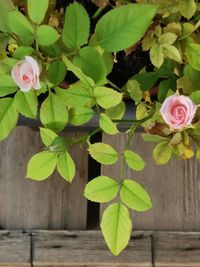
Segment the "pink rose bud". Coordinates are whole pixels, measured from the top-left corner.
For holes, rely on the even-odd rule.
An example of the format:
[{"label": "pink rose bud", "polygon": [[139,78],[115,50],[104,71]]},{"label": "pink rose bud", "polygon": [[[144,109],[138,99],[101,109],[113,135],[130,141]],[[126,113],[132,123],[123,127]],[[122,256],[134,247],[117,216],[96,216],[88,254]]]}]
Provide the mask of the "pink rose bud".
[{"label": "pink rose bud", "polygon": [[165,122],[169,125],[171,129],[181,129],[185,127],[186,126],[191,125],[192,121],[197,110],[197,106],[193,103],[189,97],[182,95],[175,94],[166,98],[164,102],[161,107],[160,112]]},{"label": "pink rose bud", "polygon": [[18,63],[13,66],[12,73],[12,77],[16,83],[19,87],[21,91],[26,92],[30,91],[32,88],[38,90],[41,88],[41,87],[39,79],[40,71],[39,66],[36,60],[30,56],[26,56],[24,60],[19,61]]}]

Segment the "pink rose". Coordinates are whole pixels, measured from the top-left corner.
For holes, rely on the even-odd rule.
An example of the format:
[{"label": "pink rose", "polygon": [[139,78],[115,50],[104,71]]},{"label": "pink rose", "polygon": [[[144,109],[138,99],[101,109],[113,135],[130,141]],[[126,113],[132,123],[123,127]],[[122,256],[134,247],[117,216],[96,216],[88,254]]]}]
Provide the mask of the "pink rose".
[{"label": "pink rose", "polygon": [[14,66],[12,70],[12,77],[16,83],[19,87],[21,91],[26,92],[30,91],[32,88],[37,90],[41,88],[41,87],[39,79],[40,71],[39,66],[36,60],[30,56],[26,56],[25,59],[20,61],[16,64]]},{"label": "pink rose", "polygon": [[169,125],[171,129],[181,129],[186,126],[191,125],[193,119],[197,109],[197,106],[193,103],[189,97],[182,95],[175,94],[166,98],[160,109],[161,114],[165,122]]}]

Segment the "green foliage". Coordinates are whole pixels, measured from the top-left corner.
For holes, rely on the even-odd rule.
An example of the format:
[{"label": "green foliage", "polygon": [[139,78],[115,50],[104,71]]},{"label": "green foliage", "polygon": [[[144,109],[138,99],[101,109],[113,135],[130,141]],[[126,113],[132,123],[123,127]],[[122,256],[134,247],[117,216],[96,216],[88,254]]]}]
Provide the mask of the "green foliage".
[{"label": "green foliage", "polygon": [[91,120],[94,114],[94,112],[91,108],[83,107],[79,107],[75,108],[71,108],[69,111],[69,122],[72,124],[77,126],[86,123]]},{"label": "green foliage", "polygon": [[103,108],[107,109],[115,106],[119,104],[122,100],[123,93],[119,93],[112,89],[107,87],[96,87],[94,90],[94,95],[96,99],[97,104],[101,106]]},{"label": "green foliage", "polygon": [[39,45],[44,46],[48,46],[53,44],[59,39],[59,35],[57,31],[53,28],[50,26],[46,25],[42,25],[38,27],[36,34],[36,40]]},{"label": "green foliage", "polygon": [[116,124],[112,122],[112,121],[106,114],[102,113],[100,115],[99,121],[99,125],[102,130],[106,133],[109,134],[114,135],[118,133],[119,133],[118,128],[117,130]]},{"label": "green foliage", "polygon": [[99,176],[94,179],[87,184],[84,191],[84,196],[88,199],[92,201],[101,203],[105,203],[110,201],[116,197],[119,189],[119,184],[113,179],[107,176]]},{"label": "green foliage", "polygon": [[13,57],[17,59],[22,59],[26,56],[28,56],[32,54],[34,50],[32,47],[26,46],[20,46],[22,47],[18,47],[13,54]]},{"label": "green foliage", "polygon": [[167,139],[167,138],[162,136],[156,135],[154,135],[146,133],[147,134],[142,134],[142,137],[144,141],[149,142],[157,142],[166,141]]},{"label": "green foliage", "polygon": [[52,93],[49,94],[49,95],[42,104],[40,112],[40,118],[43,125],[52,130],[56,132],[58,132],[62,131],[65,127],[68,121],[68,112],[65,106],[59,98],[59,97]]},{"label": "green foliage", "polygon": [[188,19],[189,19],[195,14],[196,10],[196,4],[194,0],[180,0],[180,11],[182,15]]},{"label": "green foliage", "polygon": [[42,22],[45,16],[46,12],[48,8],[49,2],[49,0],[28,0],[28,12],[29,16],[34,23],[39,24]]},{"label": "green foliage", "polygon": [[102,220],[101,223],[101,227],[104,238],[109,248],[115,256],[119,255],[119,254],[127,245],[129,241],[131,234],[132,228],[132,224],[130,216],[128,210],[123,204],[119,203],[115,203],[106,208],[106,209],[103,214]]},{"label": "green foliage", "polygon": [[156,163],[156,164],[160,165],[165,164],[169,161],[172,155],[172,148],[167,141],[164,141],[160,143],[154,148],[153,153],[153,157]]},{"label": "green foliage", "polygon": [[[40,181],[47,179],[57,167],[58,172],[65,181],[71,183],[75,176],[75,164],[70,154],[75,145],[81,148],[87,144],[90,156],[100,163],[106,165],[114,165],[120,159],[119,175],[115,180],[108,175],[96,177],[86,185],[84,196],[90,200],[101,203],[112,201],[116,196],[119,202],[108,207],[103,214],[101,226],[104,238],[113,254],[118,255],[127,245],[131,234],[132,226],[128,208],[138,211],[145,211],[150,209],[152,205],[149,195],[141,185],[134,181],[126,178],[127,166],[136,171],[142,171],[146,164],[137,153],[130,150],[136,129],[143,127],[146,133],[142,135],[144,141],[157,143],[153,151],[153,158],[157,164],[166,164],[172,157],[187,159],[193,157],[195,152],[193,145],[197,144],[196,157],[200,160],[200,111],[199,107],[200,103],[200,59],[199,18],[200,6],[197,0],[158,0],[114,1],[117,5],[110,5],[109,1],[91,1],[100,8],[92,16],[92,26],[90,30],[90,16],[84,7],[88,1],[82,1],[84,6],[75,1],[64,9],[57,10],[55,0],[14,0],[0,1],[0,140],[5,139],[16,125],[19,113],[31,119],[38,119],[38,114],[44,127],[40,128],[40,136],[44,146],[43,151],[33,156],[28,165],[27,177]],[[186,116],[185,121],[190,119],[192,108],[197,111],[191,121],[179,129],[174,129],[165,118],[169,113],[164,114],[163,104],[167,97],[175,94],[189,97],[196,106],[188,105],[184,102],[188,98],[179,98],[183,103],[173,111],[177,118]],[[128,128],[124,135],[124,146],[119,148],[119,153],[113,146],[101,142],[92,144],[93,136],[100,132],[115,135],[119,133],[117,123],[123,129]],[[87,123],[95,116],[99,119],[97,128],[78,136],[63,137],[57,133],[65,129],[67,123],[77,126]],[[18,84],[30,84],[31,91],[24,93]],[[32,56],[36,61],[28,62],[26,56]],[[40,89],[36,87],[36,83],[41,85]],[[15,65],[15,76],[12,70]],[[123,49],[123,53],[115,53]]]},{"label": "green foliage", "polygon": [[92,78],[96,85],[101,85],[106,83],[106,78],[107,72],[105,63],[103,57],[99,54],[97,50],[91,47],[85,47],[81,49],[80,48],[79,54],[74,59],[74,64],[80,68],[83,72],[87,76]]},{"label": "green foliage", "polygon": [[8,13],[8,12],[17,9],[14,6],[12,1],[10,0],[4,1],[6,0],[0,0],[0,19],[1,17],[0,24],[0,31],[3,32],[9,32]]},{"label": "green foliage", "polygon": [[85,75],[81,69],[76,66],[65,56],[62,57],[64,63],[66,64],[68,70],[74,73],[75,77],[76,75],[80,80],[81,81],[86,84],[90,87],[93,87],[94,85],[94,81],[86,75]]},{"label": "green foliage", "polygon": [[88,149],[89,153],[92,157],[93,158],[100,163],[106,165],[111,165],[115,163],[118,160],[119,156],[117,151],[111,146],[107,144],[103,143],[97,143],[93,144],[90,144]]},{"label": "green foliage", "polygon": [[12,32],[18,37],[23,44],[28,45],[32,43],[34,38],[34,34],[33,36],[34,31],[33,28],[29,22],[23,14],[18,11],[10,11],[8,14],[8,18],[10,30]]},{"label": "green foliage", "polygon": [[47,179],[53,172],[56,166],[57,162],[57,154],[51,152],[45,151],[38,153],[31,158],[28,164],[26,177],[34,180],[41,181]]},{"label": "green foliage", "polygon": [[68,6],[65,15],[65,21],[62,36],[63,41],[67,48],[78,48],[83,45],[86,44],[89,34],[90,26],[90,22],[89,17],[86,10],[85,9],[82,5],[76,2],[74,2],[74,3]]},{"label": "green foliage", "polygon": [[105,113],[110,119],[114,120],[118,120],[122,119],[124,115],[126,110],[126,106],[124,102],[122,101],[117,105],[108,109],[106,109]]},{"label": "green foliage", "polygon": [[18,91],[14,99],[16,107],[19,113],[20,113],[26,117],[33,119],[36,119],[38,107],[38,100],[36,95],[34,91],[33,90],[25,93],[21,91]]},{"label": "green foliage", "polygon": [[145,163],[141,157],[136,153],[128,149],[124,151],[124,157],[127,164],[130,168],[136,171],[140,171],[144,169],[145,165]]},{"label": "green foliage", "polygon": [[0,108],[1,106],[0,113],[0,140],[2,140],[6,138],[10,133],[16,125],[18,118],[18,113],[16,109],[15,104],[12,98],[3,98],[1,99],[0,100]]},{"label": "green foliage", "polygon": [[155,84],[159,78],[159,76],[154,72],[146,72],[148,73],[143,73],[134,75],[131,79],[132,80],[136,80],[140,85],[141,90],[145,91],[151,89]]},{"label": "green foliage", "polygon": [[15,93],[18,89],[17,85],[16,84],[13,80],[11,76],[6,74],[1,74],[0,79],[0,97],[3,97],[8,95],[11,94]]},{"label": "green foliage", "polygon": [[196,70],[200,71],[200,59],[199,61],[200,55],[200,45],[198,44],[191,44],[188,46],[187,53],[188,60],[192,67]]},{"label": "green foliage", "polygon": [[136,80],[129,80],[127,83],[126,88],[130,95],[130,96],[136,103],[142,100],[143,94],[141,90],[140,85]]},{"label": "green foliage", "polygon": [[58,171],[63,178],[67,181],[71,183],[75,175],[75,166],[74,162],[72,158],[68,152],[64,152],[66,153],[61,153],[58,157],[57,165]]},{"label": "green foliage", "polygon": [[99,20],[96,26],[95,31],[95,35],[96,39],[101,47],[106,51],[111,52],[116,52],[127,48],[133,45],[141,39],[145,33],[151,22],[151,21],[156,13],[156,5],[151,5],[145,4],[147,5],[131,4],[133,5],[128,5],[117,8],[110,11]]},{"label": "green foliage", "polygon": [[86,85],[82,82],[77,82],[79,83],[75,83],[69,87],[70,88],[66,90],[62,89],[56,89],[56,95],[61,98],[62,98],[63,102],[69,107],[76,108],[83,107],[90,103],[93,99],[93,96],[91,95],[90,88],[88,89],[87,85]]},{"label": "green foliage", "polygon": [[64,79],[66,74],[66,65],[62,62],[64,61],[58,60],[53,62],[49,65],[49,66],[47,74],[48,79],[52,84],[57,85],[61,83]]},{"label": "green foliage", "polygon": [[49,129],[45,128],[40,128],[40,133],[41,139],[45,146],[48,146],[46,147],[50,146],[58,135],[56,133]]},{"label": "green foliage", "polygon": [[152,204],[149,196],[146,191],[145,191],[141,185],[134,181],[129,179],[125,179],[122,184],[122,187],[120,191],[120,197],[123,203],[125,203],[128,207],[137,211],[144,211],[148,210],[152,208]]}]

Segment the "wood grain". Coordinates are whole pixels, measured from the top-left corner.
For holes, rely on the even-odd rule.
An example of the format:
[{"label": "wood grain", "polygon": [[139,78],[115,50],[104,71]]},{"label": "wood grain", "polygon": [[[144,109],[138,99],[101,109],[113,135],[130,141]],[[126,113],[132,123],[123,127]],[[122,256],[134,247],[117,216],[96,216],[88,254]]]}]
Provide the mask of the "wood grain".
[{"label": "wood grain", "polygon": [[31,267],[30,256],[30,236],[26,234],[24,234],[20,232],[0,231],[0,266],[3,267],[18,267],[27,266]]},{"label": "wood grain", "polygon": [[[162,166],[157,166],[152,159],[152,151],[155,144],[151,144],[144,142],[141,138],[141,133],[136,133],[134,140],[131,144],[131,149],[139,153],[144,159],[147,164],[145,168],[142,172],[136,172],[132,171],[127,166],[125,174],[127,178],[131,178],[141,183],[151,196],[153,203],[153,210],[141,213],[132,212],[135,230],[181,230],[196,231],[200,230],[200,178],[199,174],[200,170],[200,165],[195,158],[188,161],[178,160],[171,160],[169,164]],[[103,135],[103,142],[113,145],[118,151],[123,152],[126,136],[125,134],[120,134],[113,137],[114,136]],[[119,178],[120,168],[120,160],[117,164],[110,166],[102,166],[102,174],[106,175],[106,174],[117,179]],[[101,215],[106,206],[107,205],[101,205]]]},{"label": "wood grain", "polygon": [[108,249],[99,231],[78,231],[74,232],[62,231],[41,231],[33,233],[33,264],[38,267],[47,266],[61,267],[66,266],[100,266],[118,266],[123,267],[128,266],[132,266],[136,267],[145,266],[151,267],[151,239],[149,236],[139,232],[135,237],[131,239],[129,245],[126,250],[117,257],[113,256]]},{"label": "wood grain", "polygon": [[[43,147],[40,140],[39,133],[29,128],[21,127],[17,127],[8,138],[5,142],[0,143],[0,151],[1,155],[0,162],[0,224],[2,229],[86,229],[87,202],[83,195],[84,187],[87,181],[87,175],[88,155],[86,149],[81,149],[75,146],[71,151],[77,167],[76,176],[71,186],[55,172],[50,178],[42,182],[37,182],[29,179],[25,179],[27,163],[30,158],[36,153],[40,151]],[[78,136],[82,133],[65,133],[66,137]]]},{"label": "wood grain", "polygon": [[153,239],[154,257],[154,266],[157,267],[200,267],[200,233],[160,233],[154,235]]}]

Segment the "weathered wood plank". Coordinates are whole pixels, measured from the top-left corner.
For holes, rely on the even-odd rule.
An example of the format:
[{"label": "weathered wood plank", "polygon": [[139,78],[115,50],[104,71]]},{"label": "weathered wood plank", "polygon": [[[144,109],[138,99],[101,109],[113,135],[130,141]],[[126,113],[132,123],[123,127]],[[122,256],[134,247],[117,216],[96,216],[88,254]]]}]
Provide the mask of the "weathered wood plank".
[{"label": "weathered wood plank", "polygon": [[137,267],[142,266],[151,267],[151,239],[148,234],[146,235],[142,233],[137,233],[134,239],[132,238],[126,250],[117,257],[113,256],[109,251],[99,231],[78,231],[74,232],[64,231],[40,231],[34,233],[32,238],[33,242],[33,264],[38,267],[47,266],[57,267],[70,266],[100,266],[118,266],[122,267],[127,266],[133,266]]},{"label": "weathered wood plank", "polygon": [[[131,149],[139,153],[144,158],[147,163],[145,169],[141,172],[137,172],[131,171],[127,166],[126,173],[126,178],[132,178],[142,184],[149,193],[153,202],[153,209],[147,212],[137,213],[133,212],[134,228],[138,230],[181,230],[196,231],[200,230],[200,177],[199,175],[200,165],[195,158],[188,161],[176,160],[171,160],[170,163],[164,166],[156,166],[152,158],[152,151],[155,144],[150,144],[143,141],[140,133],[136,133],[134,140],[131,145]],[[114,137],[106,135],[103,136],[103,141],[112,145],[119,151],[123,151],[126,138],[124,134],[120,134]],[[102,166],[102,173],[118,179],[120,170],[120,160],[117,164],[110,166]],[[101,214],[105,208],[106,205],[101,205]]]},{"label": "weathered wood plank", "polygon": [[28,234],[24,234],[20,232],[0,231],[0,266],[3,267],[18,267],[27,266],[31,267],[30,258],[30,237]]},{"label": "weathered wood plank", "polygon": [[200,233],[160,233],[154,235],[153,239],[154,257],[154,266],[157,267],[200,267]]},{"label": "weathered wood plank", "polygon": [[[75,146],[72,150],[72,156],[75,161],[77,169],[76,176],[71,186],[61,178],[56,171],[48,180],[41,182],[36,182],[25,178],[27,163],[34,153],[41,151],[42,147],[38,132],[29,128],[21,127],[17,127],[8,138],[5,142],[0,143],[0,151],[1,155],[0,162],[0,224],[3,229],[86,229],[87,203],[86,199],[82,196],[84,187],[87,181],[87,170],[88,162],[86,149],[81,149]],[[77,136],[82,133],[64,133],[65,136]]]}]

